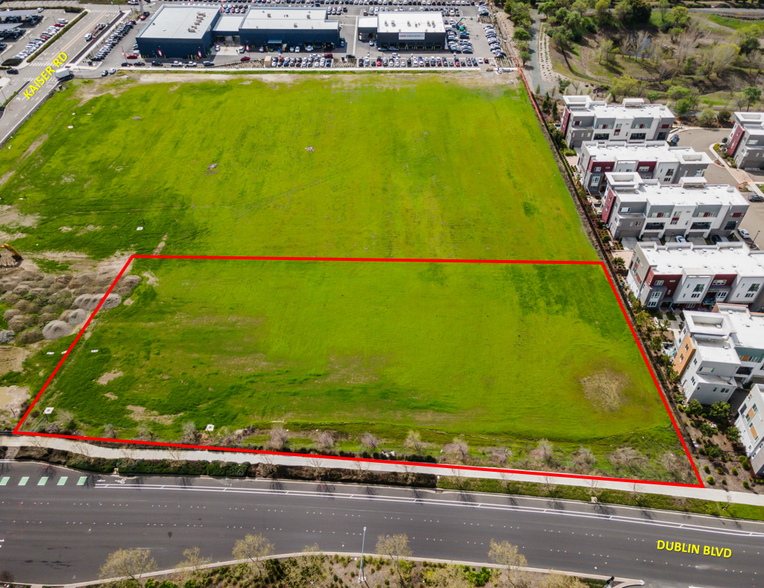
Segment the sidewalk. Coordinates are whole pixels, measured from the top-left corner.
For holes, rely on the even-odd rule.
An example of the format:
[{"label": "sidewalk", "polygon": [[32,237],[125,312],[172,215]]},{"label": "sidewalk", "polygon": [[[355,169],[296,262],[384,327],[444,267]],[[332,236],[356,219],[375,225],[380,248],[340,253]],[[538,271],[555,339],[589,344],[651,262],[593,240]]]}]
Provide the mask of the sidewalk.
[{"label": "sidewalk", "polygon": [[364,469],[379,472],[412,472],[464,478],[476,478],[582,487],[662,495],[755,506],[764,506],[764,495],[705,488],[674,486],[657,483],[644,483],[586,479],[540,472],[514,473],[477,468],[467,469],[457,466],[411,465],[392,462],[372,462],[347,458],[337,458],[317,456],[278,455],[251,453],[235,451],[184,450],[179,448],[171,450],[141,449],[94,446],[84,442],[52,437],[13,436],[0,438],[0,446],[10,447],[35,446],[68,451],[85,455],[92,458],[151,460],[167,459],[170,455],[177,460],[203,460],[236,463],[263,463],[287,466],[356,469],[364,462]]}]

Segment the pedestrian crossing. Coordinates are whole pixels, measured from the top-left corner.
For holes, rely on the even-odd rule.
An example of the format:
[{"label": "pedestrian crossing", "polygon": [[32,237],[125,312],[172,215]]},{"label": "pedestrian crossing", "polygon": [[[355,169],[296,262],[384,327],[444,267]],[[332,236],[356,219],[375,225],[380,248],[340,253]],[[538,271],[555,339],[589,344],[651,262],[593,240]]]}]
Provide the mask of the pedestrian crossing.
[{"label": "pedestrian crossing", "polygon": [[47,476],[42,476],[34,481],[30,476],[19,476],[15,479],[10,476],[2,476],[0,479],[0,487],[9,486],[65,486],[73,483],[77,486],[84,486],[87,482],[89,476],[78,476],[74,477],[66,476],[62,476],[58,478]]}]

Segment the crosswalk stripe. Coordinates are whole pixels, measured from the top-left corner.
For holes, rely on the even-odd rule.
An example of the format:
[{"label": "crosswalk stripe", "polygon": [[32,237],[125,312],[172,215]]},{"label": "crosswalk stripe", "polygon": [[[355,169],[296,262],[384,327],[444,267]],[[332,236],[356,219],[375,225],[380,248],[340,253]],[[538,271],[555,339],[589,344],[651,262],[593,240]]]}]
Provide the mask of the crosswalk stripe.
[{"label": "crosswalk stripe", "polygon": [[57,485],[60,486],[64,485],[67,482],[68,478],[69,477],[64,476],[59,479]]},{"label": "crosswalk stripe", "polygon": [[8,481],[9,481],[10,477],[6,476],[1,479],[0,480],[0,486],[4,486],[7,485]]},{"label": "crosswalk stripe", "polygon": [[47,477],[41,477],[37,485],[39,486],[45,486],[49,478]]},{"label": "crosswalk stripe", "polygon": [[80,477],[77,483],[78,486],[84,485],[87,479],[87,476],[83,476],[81,477]]},{"label": "crosswalk stripe", "polygon": [[25,486],[27,483],[29,479],[29,477],[22,477],[18,485],[21,486]]}]

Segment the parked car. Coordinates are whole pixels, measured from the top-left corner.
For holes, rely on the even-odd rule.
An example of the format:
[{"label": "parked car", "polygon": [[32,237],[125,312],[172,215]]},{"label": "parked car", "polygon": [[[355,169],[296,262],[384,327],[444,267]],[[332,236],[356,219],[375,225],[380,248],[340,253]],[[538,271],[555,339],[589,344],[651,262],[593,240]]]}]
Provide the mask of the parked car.
[{"label": "parked car", "polygon": [[250,61],[251,58],[248,56],[244,56],[239,60],[242,62],[246,62]]},{"label": "parked car", "polygon": [[757,195],[752,195],[748,198],[750,202],[764,202],[764,196],[762,196],[755,194]]},{"label": "parked car", "polygon": [[740,228],[738,231],[741,236],[746,240],[751,240],[751,238],[750,234],[747,230]]},{"label": "parked car", "polygon": [[101,77],[105,77],[109,75],[109,74],[108,70],[103,70],[101,73]]}]

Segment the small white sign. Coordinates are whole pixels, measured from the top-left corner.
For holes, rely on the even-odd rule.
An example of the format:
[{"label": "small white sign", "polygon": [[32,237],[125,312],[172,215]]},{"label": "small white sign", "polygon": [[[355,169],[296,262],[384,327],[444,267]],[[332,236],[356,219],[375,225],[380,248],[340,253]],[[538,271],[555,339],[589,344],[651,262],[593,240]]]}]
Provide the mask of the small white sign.
[{"label": "small white sign", "polygon": [[209,432],[213,432],[215,427],[213,424],[208,424],[206,427],[206,431]]},{"label": "small white sign", "polygon": [[92,353],[96,353],[100,350],[96,349],[92,349],[91,352]]},{"label": "small white sign", "polygon": [[143,229],[143,228],[144,227],[140,226],[135,230],[140,231],[144,230]]},{"label": "small white sign", "polygon": [[54,407],[46,407],[43,412],[43,414],[47,415],[52,413],[54,409]]}]

